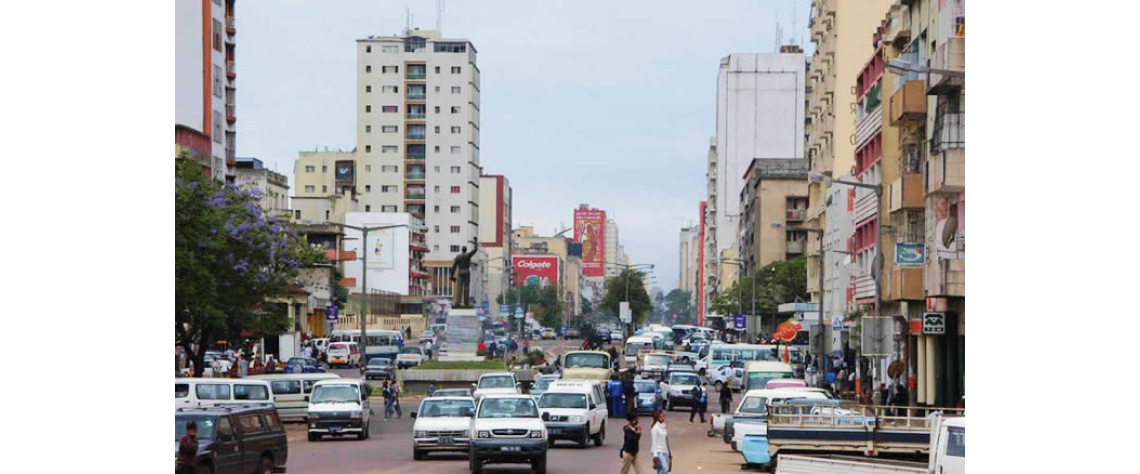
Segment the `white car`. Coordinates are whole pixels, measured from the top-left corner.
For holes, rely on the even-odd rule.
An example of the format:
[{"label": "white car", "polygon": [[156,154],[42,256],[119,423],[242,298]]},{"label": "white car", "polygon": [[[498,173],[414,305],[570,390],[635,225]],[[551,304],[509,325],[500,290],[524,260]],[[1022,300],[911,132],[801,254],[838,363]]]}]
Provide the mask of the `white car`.
[{"label": "white car", "polygon": [[680,372],[669,375],[667,380],[662,381],[660,386],[665,405],[664,409],[667,411],[671,410],[680,404],[687,406],[692,406],[695,401],[691,393],[694,388],[702,383],[699,375],[694,372]]},{"label": "white car", "polygon": [[[767,407],[785,400],[798,398],[815,399],[825,399],[824,394],[817,392],[799,391],[788,389],[758,389],[747,392],[736,410],[736,414],[748,414],[763,415],[767,413]],[[740,442],[747,434],[766,434],[766,423],[745,423],[733,425],[731,444],[734,451],[739,451]],[[713,419],[713,429],[716,430],[716,420]],[[720,424],[723,431],[723,417]]]},{"label": "white car", "polygon": [[423,362],[426,358],[422,348],[414,346],[406,346],[401,348],[395,360],[397,368],[402,369],[418,365]]},{"label": "white car", "polygon": [[361,360],[361,353],[356,342],[334,342],[329,345],[328,353],[328,362],[329,366],[338,366],[359,367]]},{"label": "white car", "polygon": [[434,345],[436,338],[435,332],[429,329],[424,329],[420,334],[418,339],[418,343],[422,345],[428,341],[432,341]]},{"label": "white car", "polygon": [[471,448],[469,452],[469,466],[472,474],[481,474],[484,464],[501,463],[529,463],[532,471],[538,474],[545,474],[548,444],[546,427],[532,398],[526,395],[516,394],[508,395],[490,394],[485,396],[479,401],[475,416],[471,421],[469,432]]},{"label": "white car", "polygon": [[576,441],[580,447],[586,447],[591,438],[596,446],[603,446],[605,438],[608,409],[607,402],[600,384],[596,381],[557,381],[552,383],[538,400],[538,406],[547,429],[549,446],[553,446],[555,440],[562,439]]},{"label": "white car", "polygon": [[483,396],[494,395],[516,395],[521,393],[519,384],[514,374],[510,372],[494,372],[482,374],[476,384],[472,384],[474,391],[473,396],[478,402]]},{"label": "white car", "polygon": [[371,410],[368,392],[362,380],[338,379],[330,379],[314,382],[307,412],[308,428],[308,439],[315,442],[325,435],[339,437],[354,433],[361,440],[370,438],[370,418]]},{"label": "white car", "polygon": [[733,390],[740,390],[743,384],[744,372],[743,368],[734,368],[726,365],[714,369],[709,375],[710,380],[718,392],[722,390],[729,376],[733,379],[729,387]]},{"label": "white car", "polygon": [[416,420],[413,427],[413,459],[423,460],[429,452],[448,451],[467,453],[470,449],[469,428],[475,412],[475,400],[470,397],[429,397],[422,401],[417,411],[411,412],[411,417]]}]

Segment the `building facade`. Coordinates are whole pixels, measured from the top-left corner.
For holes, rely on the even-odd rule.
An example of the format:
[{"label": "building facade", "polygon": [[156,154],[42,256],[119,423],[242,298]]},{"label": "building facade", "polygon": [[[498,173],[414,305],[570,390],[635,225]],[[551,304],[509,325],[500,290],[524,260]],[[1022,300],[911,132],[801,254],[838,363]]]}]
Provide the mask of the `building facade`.
[{"label": "building facade", "polygon": [[176,12],[175,39],[175,85],[176,107],[175,113],[176,157],[197,161],[216,179],[234,183],[236,158],[236,78],[235,59],[236,33],[234,15],[235,0],[177,0],[175,4]]},{"label": "building facade", "polygon": [[619,248],[620,244],[617,223],[612,219],[606,219],[605,224],[605,277],[612,277],[620,274],[621,270],[620,264],[624,264],[624,257],[619,252]]},{"label": "building facade", "polygon": [[807,205],[807,168],[805,160],[771,159],[755,159],[745,172],[745,185],[740,194],[741,219],[739,227],[740,245],[740,259],[743,263],[743,275],[748,276],[769,263],[790,259],[803,255],[808,241],[807,231],[792,229],[802,224]]},{"label": "building facade", "polygon": [[[479,243],[487,258],[484,287],[489,301],[493,302],[496,296],[502,294],[509,285],[511,262],[512,199],[513,192],[507,179],[500,175],[482,175],[480,179],[479,222],[483,225],[479,226]],[[489,304],[490,315],[496,317],[501,317],[498,304]]]},{"label": "building facade", "polygon": [[679,259],[678,288],[690,293],[692,302],[696,302],[697,294],[697,285],[700,247],[699,237],[700,231],[699,226],[682,227],[679,234]]},{"label": "building facade", "polygon": [[288,178],[284,175],[265,168],[261,160],[247,157],[238,157],[235,161],[235,184],[241,187],[257,189],[261,194],[261,203],[263,210],[273,217],[290,221],[292,214],[289,207],[289,189]]}]

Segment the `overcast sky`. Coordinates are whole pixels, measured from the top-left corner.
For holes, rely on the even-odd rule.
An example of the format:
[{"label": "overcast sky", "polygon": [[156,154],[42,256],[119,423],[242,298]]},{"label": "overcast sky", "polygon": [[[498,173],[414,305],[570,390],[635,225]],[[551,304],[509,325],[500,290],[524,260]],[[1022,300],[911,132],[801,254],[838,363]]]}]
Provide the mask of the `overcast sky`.
[{"label": "overcast sky", "polygon": [[[794,38],[811,54],[808,29],[809,0],[696,1],[470,1],[446,0],[441,24],[443,37],[470,39],[478,50],[477,64],[481,71],[481,163],[485,173],[506,175],[514,191],[514,226],[532,225],[544,236],[572,225],[572,211],[582,202],[603,210],[618,223],[620,240],[633,262],[655,264],[656,285],[667,291],[677,286],[679,229],[698,220],[699,202],[706,197],[705,173],[709,138],[715,134],[716,74],[720,58],[730,53],[774,53],[777,16],[787,44]],[[240,0],[236,6],[237,48],[238,156],[253,156],[291,178],[298,151],[325,147],[349,150],[355,146],[355,40],[368,36],[401,34],[406,24],[405,7],[414,15],[413,27],[436,29],[438,1],[348,1]]]}]

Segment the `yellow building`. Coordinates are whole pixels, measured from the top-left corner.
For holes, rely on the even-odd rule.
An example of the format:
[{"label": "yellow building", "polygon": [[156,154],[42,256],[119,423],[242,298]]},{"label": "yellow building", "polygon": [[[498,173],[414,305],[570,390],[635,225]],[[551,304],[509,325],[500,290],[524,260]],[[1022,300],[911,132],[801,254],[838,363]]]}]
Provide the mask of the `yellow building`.
[{"label": "yellow building", "polygon": [[744,263],[743,275],[751,275],[758,269],[770,263],[794,258],[804,254],[808,239],[807,231],[789,229],[801,225],[806,213],[807,201],[807,169],[805,160],[776,159],[754,159],[744,174],[745,185],[741,192],[740,203],[741,214],[739,235],[740,243],[740,258]]}]

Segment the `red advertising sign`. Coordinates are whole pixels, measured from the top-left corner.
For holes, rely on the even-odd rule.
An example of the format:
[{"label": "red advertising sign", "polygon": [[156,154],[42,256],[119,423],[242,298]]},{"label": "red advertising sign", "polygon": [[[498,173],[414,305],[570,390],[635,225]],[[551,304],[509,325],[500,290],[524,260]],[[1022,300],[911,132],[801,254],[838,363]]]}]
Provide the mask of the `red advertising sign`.
[{"label": "red advertising sign", "polygon": [[606,260],[605,249],[605,211],[598,209],[576,209],[574,215],[574,239],[582,244],[582,274],[587,277],[601,277],[605,275],[605,264]]},{"label": "red advertising sign", "polygon": [[558,284],[559,275],[559,257],[555,255],[518,255],[512,257],[512,264],[514,268],[514,285],[538,283],[544,285],[550,283]]}]

